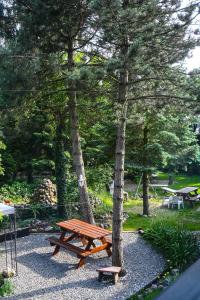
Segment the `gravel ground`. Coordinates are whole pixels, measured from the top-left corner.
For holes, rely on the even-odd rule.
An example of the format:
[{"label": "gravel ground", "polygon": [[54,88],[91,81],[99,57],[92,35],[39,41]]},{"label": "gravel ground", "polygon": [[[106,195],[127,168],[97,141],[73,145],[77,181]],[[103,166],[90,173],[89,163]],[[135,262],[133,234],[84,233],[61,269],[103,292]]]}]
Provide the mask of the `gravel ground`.
[{"label": "gravel ground", "polygon": [[[111,265],[111,258],[108,258],[105,251],[99,253],[87,258],[85,267],[79,269],[75,269],[78,259],[69,252],[61,250],[56,257],[51,257],[53,249],[45,239],[49,235],[32,235],[18,239],[18,263],[19,275],[13,279],[15,287],[15,295],[5,298],[12,300],[30,299],[53,300],[76,300],[80,299],[85,300],[99,300],[125,299],[149,283],[157,275],[164,269],[164,259],[159,255],[136,233],[124,233],[124,251],[125,267],[127,271],[127,275],[121,279],[119,283],[115,285],[103,282],[98,282],[96,268]],[[3,256],[0,256],[0,265],[3,266]]]}]

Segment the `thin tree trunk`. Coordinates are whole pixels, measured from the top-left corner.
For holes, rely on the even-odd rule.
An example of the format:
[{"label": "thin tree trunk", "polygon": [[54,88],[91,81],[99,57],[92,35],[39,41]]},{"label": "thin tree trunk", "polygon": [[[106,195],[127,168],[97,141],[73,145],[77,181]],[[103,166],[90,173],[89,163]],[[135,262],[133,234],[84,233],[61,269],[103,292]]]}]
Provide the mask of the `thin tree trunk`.
[{"label": "thin tree trunk", "polygon": [[[94,224],[94,219],[89,197],[86,180],[84,164],[82,152],[80,140],[79,127],[77,109],[76,90],[76,86],[73,80],[69,84],[69,93],[68,91],[69,103],[70,120],[71,128],[72,148],[73,156],[73,162],[75,167],[76,173],[78,180],[78,184],[80,199],[81,208],[84,220],[90,223]],[[68,46],[68,71],[73,71],[74,67],[73,50],[73,45],[71,41],[69,41]]]},{"label": "thin tree trunk", "polygon": [[148,177],[148,173],[145,169],[143,172],[142,182],[143,180],[143,215],[147,215],[148,217],[149,213],[149,190]]},{"label": "thin tree trunk", "polygon": [[64,142],[63,137],[66,129],[65,122],[65,118],[60,114],[58,115],[56,132],[55,151],[55,166],[56,186],[57,190],[58,208],[58,214],[61,218],[66,216],[66,209],[65,204],[67,197],[67,185],[66,164],[66,159],[64,153]]},{"label": "thin tree trunk", "polygon": [[[123,196],[124,188],[124,169],[125,147],[125,143],[126,121],[128,104],[127,101],[128,74],[127,66],[125,64],[123,69],[120,73],[119,92],[119,102],[122,106],[121,115],[118,126],[117,131],[116,145],[115,156],[115,173],[114,184],[113,207],[112,234],[112,265],[122,267],[121,276],[125,274],[125,270],[123,268],[123,244],[122,233],[123,211],[123,202],[124,194]],[[127,55],[128,47],[126,43],[123,50],[122,48],[122,54],[124,58]]]},{"label": "thin tree trunk", "polygon": [[27,170],[26,174],[27,172],[27,183],[31,184],[32,182],[33,184],[33,170],[31,162],[29,165],[28,163]]},{"label": "thin tree trunk", "polygon": [[143,215],[149,215],[149,185],[148,174],[147,167],[146,150],[148,142],[148,129],[146,125],[145,125],[143,133],[143,151],[144,155],[143,160],[143,167],[144,167],[142,180],[143,186]]},{"label": "thin tree trunk", "polygon": [[123,267],[123,244],[122,233],[123,211],[123,207],[124,175],[124,168],[125,146],[125,140],[126,120],[127,104],[125,104],[124,111],[124,117],[122,117],[118,126],[117,132],[117,136],[115,166],[114,192],[113,199],[113,209],[112,232],[112,265],[117,266]]}]

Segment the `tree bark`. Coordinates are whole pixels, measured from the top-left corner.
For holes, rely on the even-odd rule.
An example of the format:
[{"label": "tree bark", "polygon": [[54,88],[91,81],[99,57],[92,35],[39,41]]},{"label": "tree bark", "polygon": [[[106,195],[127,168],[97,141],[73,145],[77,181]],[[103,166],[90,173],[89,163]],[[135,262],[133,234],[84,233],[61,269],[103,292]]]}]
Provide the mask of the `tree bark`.
[{"label": "tree bark", "polygon": [[[114,186],[113,205],[113,209],[112,232],[112,266],[118,266],[123,267],[123,246],[122,231],[123,211],[123,207],[124,175],[124,168],[125,146],[125,140],[126,120],[126,116],[122,117],[118,126],[117,133],[117,138],[115,158],[115,173]],[[125,104],[124,110],[125,116],[127,111],[127,104]]]},{"label": "tree bark", "polygon": [[[124,188],[124,169],[125,147],[125,141],[126,123],[128,103],[127,102],[128,73],[128,67],[125,63],[120,73],[119,84],[119,101],[121,104],[122,109],[117,130],[116,146],[115,155],[115,174],[114,183],[113,206],[112,235],[112,265],[122,267],[121,275],[125,275],[125,271],[123,268],[123,244],[122,233],[123,211],[123,202],[124,194],[123,196]],[[128,42],[126,38],[123,49],[121,49],[122,57],[125,58],[128,52]]]},{"label": "tree bark", "polygon": [[[95,223],[91,206],[88,192],[83,158],[80,140],[79,126],[77,110],[76,87],[74,80],[70,80],[68,84],[69,88],[68,96],[69,98],[69,105],[70,119],[71,129],[72,149],[73,161],[75,168],[78,181],[78,185],[80,198],[80,203],[83,216],[85,221],[93,224]],[[68,46],[68,71],[73,71],[74,67],[73,49],[73,45],[72,41],[69,41]]]},{"label": "tree bark", "polygon": [[143,181],[143,215],[147,215],[148,217],[149,213],[149,190],[148,177],[148,173],[145,169],[143,172],[142,183]]},{"label": "tree bark", "polygon": [[149,215],[149,185],[148,174],[147,167],[146,150],[148,142],[148,129],[146,125],[144,126],[143,137],[143,154],[144,152],[143,161],[143,174],[142,178],[143,188],[143,215]]},{"label": "tree bark", "polygon": [[66,128],[65,123],[65,119],[62,114],[58,114],[56,131],[55,152],[55,168],[56,184],[57,192],[58,206],[57,204],[58,210],[58,214],[61,218],[66,216],[66,209],[65,205],[67,197],[67,184],[66,163],[66,159],[64,153],[64,135]]}]

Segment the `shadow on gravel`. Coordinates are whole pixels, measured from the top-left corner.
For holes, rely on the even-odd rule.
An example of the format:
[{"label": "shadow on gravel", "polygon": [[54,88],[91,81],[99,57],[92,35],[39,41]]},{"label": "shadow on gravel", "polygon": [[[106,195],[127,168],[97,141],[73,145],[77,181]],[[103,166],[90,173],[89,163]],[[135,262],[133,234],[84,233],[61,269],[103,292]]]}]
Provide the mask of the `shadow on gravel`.
[{"label": "shadow on gravel", "polygon": [[[67,280],[67,272],[70,272],[72,270],[76,271],[77,270],[77,266],[79,259],[75,257],[72,253],[70,259],[75,259],[75,263],[70,263],[66,260],[70,257],[66,255],[66,259],[63,257],[62,263],[56,259],[56,257],[52,258],[52,252],[46,253],[42,253],[32,252],[27,254],[22,255],[17,258],[18,263],[23,265],[27,268],[34,272],[39,274],[41,277],[50,278],[55,278],[59,279],[65,277],[66,277]],[[86,263],[85,267],[86,267],[88,272],[88,270],[94,271],[94,270],[97,266],[96,264],[98,263],[98,267],[102,267],[111,265],[111,260],[107,257],[106,253],[105,256],[101,257],[89,257],[86,259]]]},{"label": "shadow on gravel", "polygon": [[[53,248],[46,242],[43,236],[39,239],[28,244],[29,253],[22,254],[18,256],[19,268],[19,276],[16,282],[18,281],[19,287],[15,295],[8,297],[9,300],[34,299],[49,299],[47,300],[60,299],[72,300],[79,299],[103,299],[107,300],[120,299],[127,299],[127,297],[140,289],[150,282],[163,268],[164,263],[162,258],[140,237],[131,233],[124,234],[125,238],[124,249],[125,267],[127,271],[127,275],[120,279],[120,284],[114,285],[112,283],[98,282],[96,269],[100,267],[112,265],[112,258],[109,258],[104,250],[99,254],[87,258],[85,267],[77,270],[76,267],[78,262],[78,258],[68,251],[61,251],[57,256],[52,257]],[[24,280],[31,281],[27,288]],[[38,247],[33,247],[37,241]],[[83,298],[76,298],[77,294]],[[44,248],[46,244],[46,250]]]},{"label": "shadow on gravel", "polygon": [[70,269],[75,269],[76,265],[77,264],[70,264],[64,261],[63,262],[59,262],[52,259],[51,260],[52,255],[52,251],[51,253],[47,253],[41,254],[34,252],[27,254],[21,256],[17,258],[19,264],[23,264],[26,268],[28,268],[37,273],[42,277],[49,278],[58,278],[56,279],[62,278],[66,276],[66,272],[72,270]]},{"label": "shadow on gravel", "polygon": [[[38,237],[36,238],[41,239],[41,243],[35,243],[35,245],[31,239],[28,239],[28,237],[32,237],[34,235],[31,235],[27,237],[22,238],[18,240],[17,241],[17,249],[18,253],[23,252],[29,252],[29,249],[33,250],[34,249],[40,249],[44,248],[49,247],[49,243],[46,239],[46,236],[42,234],[36,236]],[[51,247],[51,248],[53,252],[53,247]]]},{"label": "shadow on gravel", "polygon": [[[113,284],[111,283],[99,283],[97,279],[97,277],[95,277],[91,279],[80,280],[77,282],[72,282],[64,284],[56,285],[50,287],[37,289],[38,290],[32,290],[29,292],[25,292],[18,295],[12,296],[7,299],[11,300],[32,299],[37,299],[37,297],[46,295],[47,294],[51,295],[48,299],[53,299],[52,295],[59,291],[59,292],[64,290],[71,289],[75,290],[78,289],[81,294],[81,290],[86,288],[88,291],[91,290],[103,290],[104,287],[113,286]],[[72,297],[76,296],[72,294],[70,298],[64,298],[67,299],[76,299]],[[117,292],[117,286],[115,286],[116,288],[116,294]],[[87,299],[92,299],[90,298],[84,298]],[[113,296],[112,298],[109,299],[113,299]]]}]

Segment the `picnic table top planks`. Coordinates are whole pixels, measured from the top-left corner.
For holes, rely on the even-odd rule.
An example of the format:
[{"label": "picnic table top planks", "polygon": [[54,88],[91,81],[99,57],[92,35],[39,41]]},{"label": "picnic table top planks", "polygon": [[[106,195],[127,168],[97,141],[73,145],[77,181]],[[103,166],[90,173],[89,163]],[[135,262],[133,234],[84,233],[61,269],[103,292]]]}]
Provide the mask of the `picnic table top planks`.
[{"label": "picnic table top planks", "polygon": [[105,229],[85,222],[80,220],[75,219],[71,219],[71,220],[64,221],[57,223],[56,223],[60,228],[64,230],[73,232],[82,236],[85,236],[89,238],[96,239],[100,239],[106,236],[111,234],[111,231]]},{"label": "picnic table top planks", "polygon": [[190,192],[196,191],[200,188],[197,186],[195,187],[188,187],[182,188],[178,190],[176,190],[176,193],[185,194],[192,193]]}]

